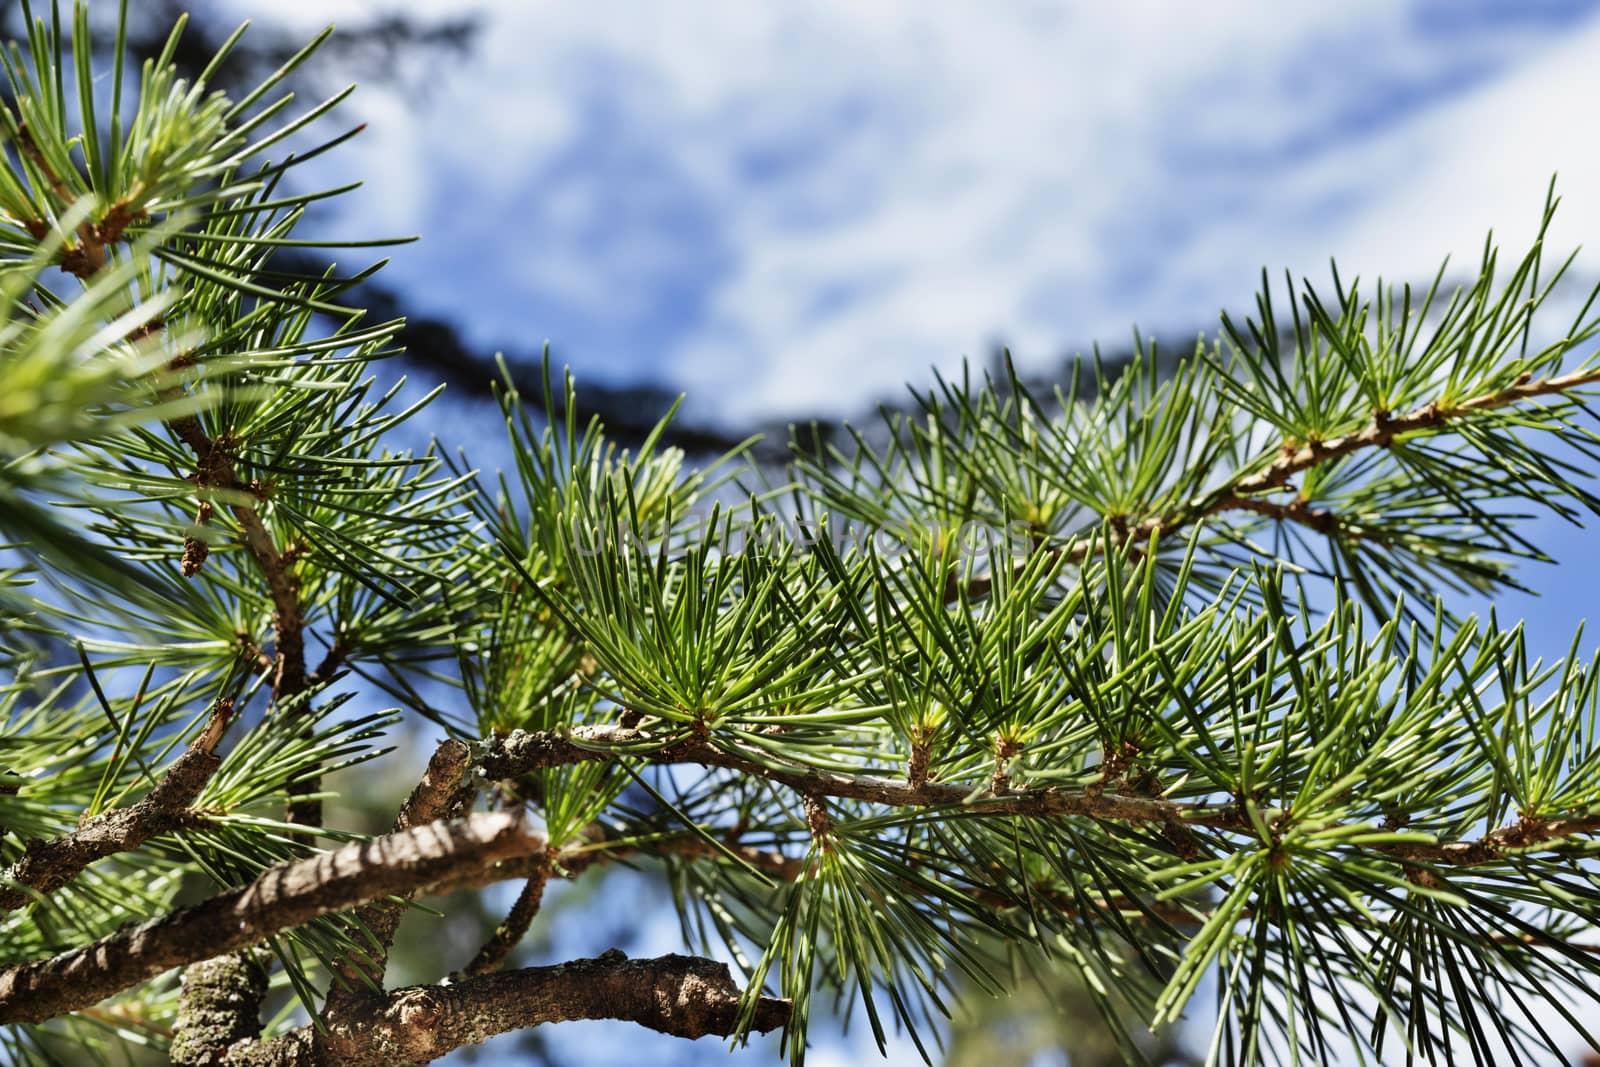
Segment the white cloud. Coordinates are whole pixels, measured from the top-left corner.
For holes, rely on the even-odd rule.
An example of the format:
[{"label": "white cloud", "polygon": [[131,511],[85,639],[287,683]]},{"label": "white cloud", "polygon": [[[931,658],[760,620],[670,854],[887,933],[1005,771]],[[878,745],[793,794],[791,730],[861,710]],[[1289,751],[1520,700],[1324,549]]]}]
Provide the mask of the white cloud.
[{"label": "white cloud", "polygon": [[1383,197],[1376,200],[1345,239],[1346,255],[1368,259],[1368,268],[1387,263],[1386,271],[1424,270],[1450,251],[1474,259],[1488,229],[1493,228],[1507,252],[1520,252],[1532,238],[1546,185],[1556,171],[1563,201],[1552,231],[1555,249],[1563,252],[1600,234],[1600,143],[1587,128],[1589,102],[1600,99],[1600,66],[1593,61],[1600,46],[1600,24],[1593,24],[1541,55],[1539,62],[1482,88],[1393,134],[1380,149],[1393,160],[1409,160],[1410,166],[1394,166]]}]

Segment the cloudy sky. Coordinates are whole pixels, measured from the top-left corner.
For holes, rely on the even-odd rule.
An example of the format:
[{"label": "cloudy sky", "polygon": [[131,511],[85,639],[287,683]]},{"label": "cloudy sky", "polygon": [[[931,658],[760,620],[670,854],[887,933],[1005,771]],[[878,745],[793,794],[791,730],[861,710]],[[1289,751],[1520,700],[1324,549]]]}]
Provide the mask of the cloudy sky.
[{"label": "cloudy sky", "polygon": [[[1021,364],[1041,365],[1098,341],[1120,346],[1135,324],[1162,337],[1191,338],[1225,307],[1247,309],[1262,267],[1325,279],[1330,255],[1346,274],[1426,281],[1447,254],[1470,268],[1490,227],[1519,255],[1555,172],[1564,201],[1553,236],[1560,251],[1600,234],[1600,150],[1593,111],[1600,98],[1600,3],[1566,0],[1298,3],[1008,2],[836,0],[647,4],[410,0],[397,6],[427,16],[479,10],[485,22],[471,61],[445,63],[420,93],[365,88],[347,110],[372,124],[354,148],[329,158],[330,176],[365,177],[369,186],[333,224],[350,236],[420,232],[424,240],[397,252],[390,276],[419,312],[453,319],[480,345],[529,352],[548,339],[581,380],[648,381],[688,390],[690,409],[707,419],[847,412],[1007,342]],[[1559,655],[1600,589],[1600,578],[1577,571],[1538,609],[1523,597],[1502,601],[1503,615],[1533,614],[1535,646]],[[314,29],[386,8],[363,0],[216,0],[214,6]],[[1540,540],[1561,558],[1580,558],[1590,534],[1549,525]],[[595,1041],[637,1039],[596,1029]]]},{"label": "cloudy sky", "polygon": [[[374,125],[337,164],[370,186],[341,224],[353,232],[421,232],[423,242],[398,254],[393,273],[421,310],[458,319],[481,344],[526,351],[547,340],[589,379],[643,378],[687,389],[692,410],[725,417],[846,409],[1007,341],[1023,363],[1130,337],[1131,326],[1187,338],[1214,323],[1218,308],[1247,306],[1262,266],[1323,278],[1331,254],[1343,269],[1407,280],[1430,276],[1447,253],[1473,260],[1490,226],[1514,242],[1529,233],[1552,172],[1566,197],[1557,241],[1575,243],[1600,220],[1600,155],[1586,109],[1600,97],[1600,25],[1592,2],[1146,3],[813,2],[640,4],[410,0],[415,12],[482,11],[485,27],[471,63],[445,65],[421,95],[365,89],[352,107]],[[385,5],[346,0],[234,5],[306,27],[365,17]]]}]

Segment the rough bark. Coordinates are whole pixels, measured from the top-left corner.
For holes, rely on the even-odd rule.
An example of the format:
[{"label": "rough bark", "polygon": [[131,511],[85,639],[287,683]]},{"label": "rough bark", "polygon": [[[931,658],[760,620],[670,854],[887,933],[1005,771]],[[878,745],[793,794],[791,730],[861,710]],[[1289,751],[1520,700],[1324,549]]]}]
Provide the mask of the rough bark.
[{"label": "rough bark", "polygon": [[[277,1039],[234,1045],[220,1062],[228,1067],[409,1067],[426,1064],[460,1047],[481,1043],[496,1035],[547,1023],[594,1019],[630,1021],[658,1032],[689,1039],[735,1032],[742,994],[724,963],[679,954],[631,961],[615,950],[595,959],[577,960],[555,966],[520,969],[473,977],[449,985],[409,987],[366,999],[330,1022],[325,1034],[308,1026]],[[786,1025],[793,1009],[787,1000],[760,996],[756,1003],[750,1030],[763,1033]]]},{"label": "rough bark", "polygon": [[465,871],[546,846],[543,838],[529,830],[520,817],[505,813],[479,814],[457,822],[437,822],[364,842],[355,842],[319,856],[271,867],[247,886],[225,892],[199,904],[117,932],[91,944],[51,958],[15,965],[0,972],[0,1023],[39,1022],[89,1006],[175,967],[256,945],[271,935],[387,895],[413,892],[460,876]]},{"label": "rough bark", "polygon": [[257,1038],[261,1027],[259,1013],[268,985],[268,975],[261,961],[249,952],[220,956],[192,965],[184,973],[170,1054],[172,1063],[180,1067],[212,1067],[225,1061],[225,1050],[236,1043]]}]

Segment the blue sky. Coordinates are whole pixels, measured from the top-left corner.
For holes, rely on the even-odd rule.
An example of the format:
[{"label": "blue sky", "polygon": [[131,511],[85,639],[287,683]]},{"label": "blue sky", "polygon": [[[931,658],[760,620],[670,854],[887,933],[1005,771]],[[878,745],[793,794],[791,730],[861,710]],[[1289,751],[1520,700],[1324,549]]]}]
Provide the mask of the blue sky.
[{"label": "blue sky", "polygon": [[[225,0],[238,13],[306,28],[391,7],[423,14],[478,10],[486,16],[479,52],[467,65],[446,64],[420,95],[365,88],[346,110],[372,124],[351,150],[327,157],[327,177],[364,177],[368,187],[328,224],[348,236],[421,232],[422,242],[397,250],[390,274],[420,312],[454,319],[479,345],[531,352],[547,340],[582,380],[646,380],[688,390],[688,409],[710,419],[853,411],[1006,340],[1024,366],[1129,337],[1131,327],[1179,339],[1213,327],[1219,308],[1248,309],[1261,267],[1324,279],[1330,254],[1345,273],[1426,280],[1447,254],[1470,266],[1491,226],[1515,255],[1532,230],[1552,172],[1565,199],[1553,237],[1561,251],[1600,234],[1600,153],[1592,110],[1600,95],[1600,3],[1564,0],[1309,4],[1124,2],[964,4],[939,0],[635,4],[428,0],[384,5],[351,0]],[[1545,523],[1538,539],[1569,566],[1528,573],[1547,598],[1503,597],[1502,617],[1529,616],[1536,649],[1559,656],[1600,588],[1585,559],[1593,534]],[[658,1048],[646,1035],[596,1029],[586,1050]],[[849,1062],[849,1050],[829,1045],[812,1063]]]}]

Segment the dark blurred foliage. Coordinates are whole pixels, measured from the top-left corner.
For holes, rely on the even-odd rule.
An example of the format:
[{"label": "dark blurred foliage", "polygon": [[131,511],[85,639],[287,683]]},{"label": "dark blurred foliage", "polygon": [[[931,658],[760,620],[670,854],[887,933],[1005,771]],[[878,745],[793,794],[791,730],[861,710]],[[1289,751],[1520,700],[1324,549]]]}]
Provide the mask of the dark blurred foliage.
[{"label": "dark blurred foliage", "polygon": [[[468,59],[480,26],[477,16],[423,19],[408,14],[380,13],[359,21],[341,22],[338,31],[294,77],[303,88],[325,92],[354,81],[395,85],[417,95],[425,94],[438,63]],[[128,46],[141,61],[159,54],[177,20],[187,12],[191,16],[173,57],[183,75],[192,78],[203,69],[242,20],[222,17],[205,0],[131,0],[128,6]],[[235,47],[226,66],[212,79],[215,87],[227,91],[255,85],[306,44],[302,33],[257,20]],[[109,56],[117,14],[117,4],[105,1],[90,6],[91,23],[99,43]],[[0,25],[9,39],[22,33],[24,5],[18,0],[0,0]],[[49,0],[35,0],[34,15],[49,13]]]},{"label": "dark blurred foliage", "polygon": [[[404,296],[377,283],[365,282],[345,296],[352,306],[366,307],[376,319],[405,317],[408,323],[398,336],[406,348],[405,363],[428,372],[424,377],[449,383],[452,398],[490,401],[492,384],[502,378],[494,353],[473,348],[456,324],[440,318],[408,315]],[[748,451],[752,459],[766,465],[781,465],[790,457],[790,444],[807,451],[849,441],[846,423],[878,425],[872,406],[842,416],[830,413],[743,424],[678,415],[666,429],[664,440],[697,457],[725,453],[755,434],[760,438]],[[584,381],[578,398],[581,418],[599,416],[610,438],[634,444],[647,436],[678,397],[678,391],[656,382],[614,386]],[[504,352],[504,361],[519,391],[535,408],[543,407],[542,354],[538,352]],[[1068,379],[1072,359],[1065,356],[1044,372],[1020,374],[1016,378],[1039,398],[1049,398],[1053,386]],[[1008,356],[1002,344],[991,353],[989,371],[1000,381],[1006,381]],[[1107,355],[1103,361],[1109,378],[1133,359],[1132,348]],[[912,396],[883,397],[875,407],[890,411],[915,409]],[[1080,390],[1080,397],[1092,397],[1092,390]]]},{"label": "dark blurred foliage", "polygon": [[[1128,1062],[1123,1050],[1076,974],[1058,967],[1039,966],[1036,961],[1001,1000],[988,999],[980,991],[968,990],[947,1041],[943,1067],[1121,1067]],[[1180,1030],[1171,1027],[1160,1035],[1140,1034],[1144,1040],[1138,1052],[1151,1067],[1200,1067],[1204,1059],[1185,1047]]]}]

